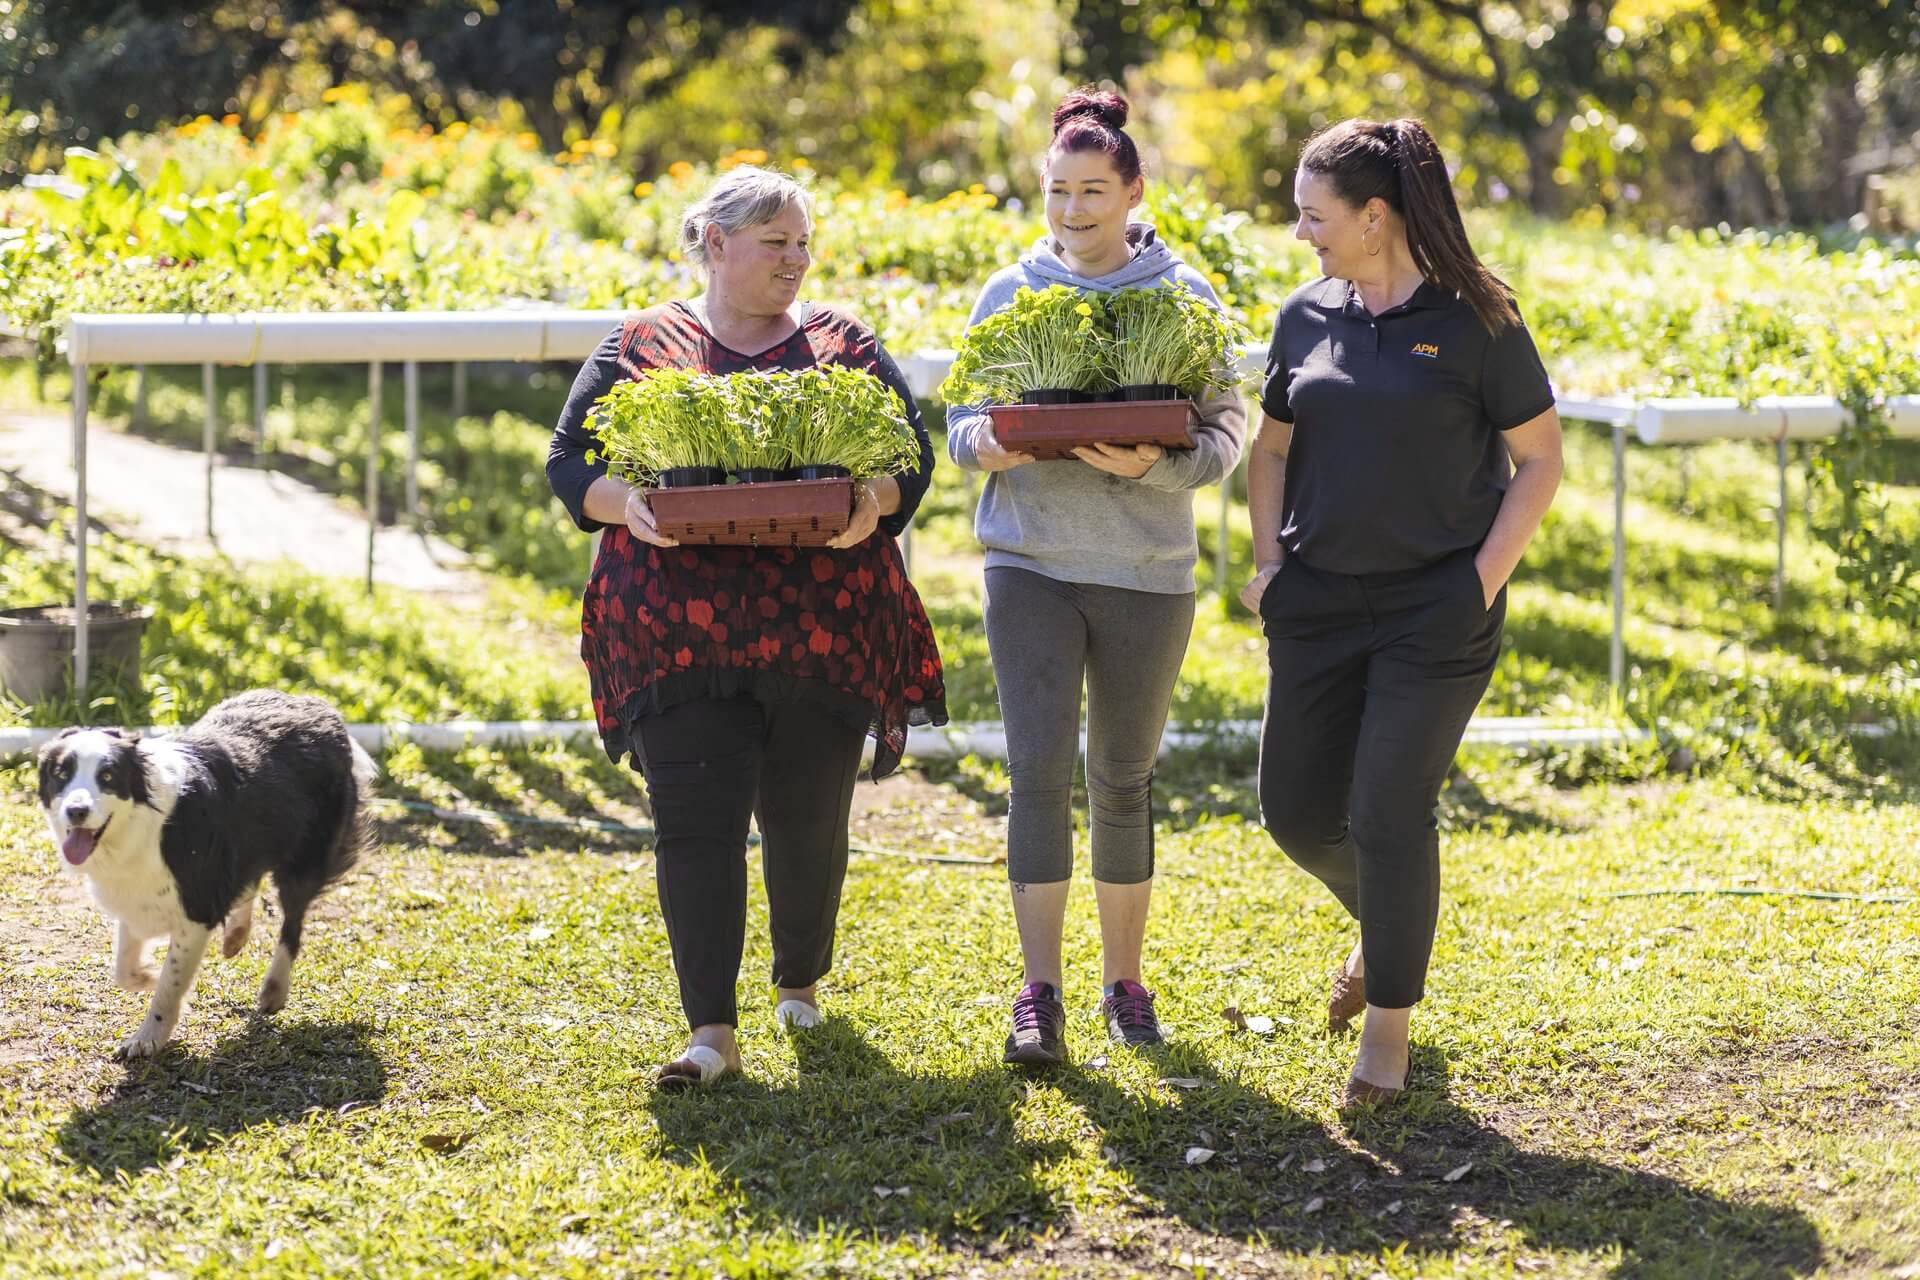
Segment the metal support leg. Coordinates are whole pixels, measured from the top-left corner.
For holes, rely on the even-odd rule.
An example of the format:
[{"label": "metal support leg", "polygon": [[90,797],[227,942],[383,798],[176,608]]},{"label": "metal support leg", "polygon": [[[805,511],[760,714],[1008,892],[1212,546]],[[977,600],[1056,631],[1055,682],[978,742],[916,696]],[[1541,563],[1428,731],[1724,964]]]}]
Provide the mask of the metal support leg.
[{"label": "metal support leg", "polygon": [[256,458],[264,450],[268,387],[268,367],[262,363],[256,363],[253,368],[253,399],[252,404],[253,418],[252,451]]},{"label": "metal support leg", "polygon": [[76,700],[85,707],[89,664],[89,627],[90,609],[88,595],[87,559],[88,504],[87,437],[89,384],[87,366],[78,363],[72,367],[73,458],[75,470],[75,529],[74,533],[75,591],[74,686]]},{"label": "metal support leg", "polygon": [[418,364],[414,361],[408,361],[403,364],[404,417],[407,436],[407,458],[405,478],[405,498],[409,521],[418,529],[420,521],[417,469],[419,454],[419,393]]},{"label": "metal support leg", "polygon": [[203,364],[203,446],[205,465],[205,534],[210,543],[215,540],[214,493],[215,459],[218,407],[216,397],[216,366],[211,362]]},{"label": "metal support leg", "polygon": [[1231,561],[1230,550],[1229,524],[1234,471],[1229,470],[1220,482],[1218,520],[1215,562],[1215,583],[1217,599],[1223,612],[1228,608],[1233,595],[1228,579]]},{"label": "metal support leg", "polygon": [[913,558],[913,530],[910,522],[903,531],[900,542],[905,570],[910,579],[912,574]]},{"label": "metal support leg", "polygon": [[1813,528],[1813,511],[1814,475],[1810,457],[1810,449],[1808,445],[1800,444],[1799,451],[1802,491],[1802,516],[1803,530],[1811,536]]},{"label": "metal support leg", "polygon": [[1615,424],[1612,429],[1614,498],[1613,554],[1611,576],[1612,609],[1613,615],[1609,662],[1610,692],[1617,703],[1625,697],[1624,679],[1625,669],[1623,628],[1624,624],[1625,558],[1624,514],[1626,489],[1626,428],[1624,424]]},{"label": "metal support leg", "polygon": [[366,466],[366,501],[368,528],[366,572],[366,586],[368,593],[372,593],[374,585],[375,543],[378,526],[378,477],[382,390],[382,364],[376,360],[369,365],[369,436]]},{"label": "metal support leg", "polygon": [[455,418],[465,416],[467,409],[468,373],[466,362],[454,362],[452,366],[452,413]]},{"label": "metal support leg", "polygon": [[1784,602],[1784,590],[1786,570],[1786,549],[1788,518],[1788,445],[1782,438],[1776,444],[1779,490],[1776,514],[1777,564],[1773,587],[1773,605],[1776,613],[1782,609]]},{"label": "metal support leg", "polygon": [[142,364],[135,368],[136,377],[132,410],[132,425],[137,428],[146,426],[148,421],[147,403],[148,393],[148,370],[146,365]]}]

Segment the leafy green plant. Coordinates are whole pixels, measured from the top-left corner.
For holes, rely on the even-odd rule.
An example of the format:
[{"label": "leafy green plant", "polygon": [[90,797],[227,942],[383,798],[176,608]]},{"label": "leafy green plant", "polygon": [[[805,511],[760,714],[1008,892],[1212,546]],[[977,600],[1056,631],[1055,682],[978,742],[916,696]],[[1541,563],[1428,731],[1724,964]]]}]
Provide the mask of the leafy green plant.
[{"label": "leafy green plant", "polygon": [[712,393],[710,377],[689,370],[656,369],[644,377],[620,383],[597,401],[587,425],[602,441],[601,453],[608,461],[610,474],[634,484],[648,483],[664,471],[682,467],[734,465],[735,429],[722,401]]},{"label": "leafy green plant", "polygon": [[1246,332],[1235,320],[1179,283],[1168,281],[1152,287],[1117,290],[1101,296],[1100,305],[1112,361],[1106,375],[1117,385],[1172,384],[1191,396],[1236,385],[1235,350]]},{"label": "leafy green plant", "polygon": [[1042,290],[1021,287],[1009,306],[982,320],[966,332],[939,394],[946,403],[1014,403],[1028,390],[1050,388],[1094,390],[1110,384],[1109,338],[1095,304],[1077,290],[1065,285],[1054,285]]},{"label": "leafy green plant", "polygon": [[917,459],[917,441],[898,395],[870,373],[837,364],[827,364],[804,370],[734,375],[729,379],[732,393],[763,427],[780,460],[759,465],[795,466],[818,465],[841,466],[860,479],[899,473],[910,468]]},{"label": "leafy green plant", "polygon": [[804,370],[709,375],[683,370],[657,370],[643,378],[621,383],[597,402],[588,426],[599,437],[612,474],[633,483],[646,483],[671,468],[693,466],[781,469],[810,464],[839,465],[859,479],[902,472],[914,464],[918,445],[898,396],[873,374],[835,364]]}]

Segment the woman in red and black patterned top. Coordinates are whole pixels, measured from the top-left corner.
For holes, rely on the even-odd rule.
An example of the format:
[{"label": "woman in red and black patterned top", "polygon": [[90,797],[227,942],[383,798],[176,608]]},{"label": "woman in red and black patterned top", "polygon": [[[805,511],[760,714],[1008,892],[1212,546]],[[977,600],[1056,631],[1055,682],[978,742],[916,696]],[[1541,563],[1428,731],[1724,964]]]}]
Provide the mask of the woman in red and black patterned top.
[{"label": "woman in red and black patterned top", "polygon": [[[808,1027],[819,1021],[814,985],[829,967],[847,855],[850,799],[866,735],[875,735],[874,778],[897,766],[910,724],[946,722],[942,669],[931,627],[896,546],[931,477],[932,451],[919,411],[900,371],[869,329],[843,312],[796,299],[810,259],[811,216],[806,191],[787,176],[743,166],[725,173],[685,216],[681,248],[708,276],[703,296],[645,309],[609,336],[580,371],[554,434],[547,466],[551,486],[581,529],[606,531],[583,597],[582,646],[602,741],[614,760],[630,755],[646,779],[657,835],[657,882],[693,1044],[656,1075],[663,1086],[702,1082],[738,1069],[736,988],[744,943],[748,818],[760,820],[780,1023]],[[657,529],[643,492],[609,476],[584,423],[593,403],[620,381],[666,367],[712,373],[805,368],[824,363],[844,364],[876,375],[899,395],[919,443],[918,463],[909,473],[857,483],[850,527],[825,548],[682,547]]]}]

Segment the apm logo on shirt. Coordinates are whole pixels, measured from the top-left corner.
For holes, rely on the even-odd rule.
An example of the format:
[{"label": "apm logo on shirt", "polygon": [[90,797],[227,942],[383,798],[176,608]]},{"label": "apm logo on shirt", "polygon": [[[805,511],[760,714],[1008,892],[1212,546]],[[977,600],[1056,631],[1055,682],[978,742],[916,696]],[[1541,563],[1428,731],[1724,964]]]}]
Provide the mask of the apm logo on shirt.
[{"label": "apm logo on shirt", "polygon": [[1422,342],[1414,344],[1411,349],[1411,355],[1427,358],[1437,359],[1440,353],[1439,348],[1436,344]]}]

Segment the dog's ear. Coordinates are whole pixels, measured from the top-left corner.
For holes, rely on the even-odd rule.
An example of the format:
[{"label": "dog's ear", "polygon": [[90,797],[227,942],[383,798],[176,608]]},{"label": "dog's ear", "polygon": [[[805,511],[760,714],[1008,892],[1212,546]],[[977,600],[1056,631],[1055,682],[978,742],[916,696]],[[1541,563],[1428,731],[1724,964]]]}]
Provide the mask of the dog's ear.
[{"label": "dog's ear", "polygon": [[65,749],[60,746],[60,740],[69,735],[70,730],[44,743],[38,754],[37,765],[37,789],[39,800],[43,808],[51,803],[59,790],[55,775],[59,762],[65,756]]},{"label": "dog's ear", "polygon": [[146,753],[140,749],[140,737],[136,734],[128,738],[125,748],[117,753],[121,764],[128,797],[134,804],[157,809],[152,801],[148,775]]}]

